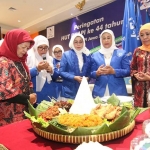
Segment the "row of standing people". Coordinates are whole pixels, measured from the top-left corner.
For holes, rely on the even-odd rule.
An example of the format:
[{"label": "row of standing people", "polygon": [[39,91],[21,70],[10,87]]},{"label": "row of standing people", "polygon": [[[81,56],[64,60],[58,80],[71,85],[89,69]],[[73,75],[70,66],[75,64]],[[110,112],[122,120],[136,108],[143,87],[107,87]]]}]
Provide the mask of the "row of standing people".
[{"label": "row of standing people", "polygon": [[[130,65],[128,54],[123,50],[118,49],[115,45],[115,38],[113,32],[107,29],[102,32],[100,36],[101,49],[97,52],[91,55],[85,45],[85,41],[83,35],[79,34],[75,34],[71,39],[69,44],[70,50],[63,53],[61,47],[57,47],[56,51],[53,49],[54,54],[63,54],[61,59],[56,60],[60,62],[60,68],[56,71],[55,63],[53,66],[52,57],[48,53],[49,44],[47,39],[42,36],[37,36],[33,41],[30,36],[26,31],[19,29],[12,30],[7,33],[0,48],[0,126],[24,119],[23,111],[27,110],[28,100],[33,104],[40,102],[40,100],[46,99],[52,96],[57,98],[60,96],[65,99],[69,98],[74,99],[77,92],[83,76],[85,76],[89,82],[90,77],[96,79],[93,91],[93,97],[111,95],[113,92],[117,95],[127,95],[125,83],[123,78],[130,75],[130,70],[133,81],[134,101],[136,106],[147,107],[147,97],[149,89],[150,73],[149,74],[150,54],[150,24],[146,24],[141,27],[139,34],[143,46],[137,48],[134,52],[132,61]],[[63,78],[61,94],[60,92],[55,92],[56,80],[62,77]],[[45,52],[46,56],[42,57]],[[41,97],[46,95],[46,98]],[[27,55],[27,50],[28,52],[28,58]]]},{"label": "row of standing people", "polygon": [[[100,35],[100,42],[101,46],[100,50],[96,52],[91,55],[89,51],[85,45],[85,40],[83,36],[79,33],[72,36],[69,44],[70,50],[63,53],[62,58],[59,58],[60,66],[59,70],[56,76],[58,79],[58,74],[63,78],[63,82],[58,84],[60,89],[59,92],[55,98],[61,97],[62,100],[75,99],[77,92],[83,76],[85,76],[89,82],[90,78],[95,78],[95,80],[93,91],[92,93],[93,97],[98,97],[109,96],[114,93],[117,95],[122,95],[127,96],[126,83],[125,85],[124,77],[128,77],[131,73],[132,85],[134,97],[134,105],[141,107],[148,107],[148,97],[150,85],[149,84],[150,77],[149,74],[149,52],[148,48],[150,40],[148,34],[150,29],[150,25],[149,23],[142,26],[140,30],[139,34],[142,44],[142,46],[135,49],[131,63],[129,59],[129,54],[125,51],[117,48],[115,42],[115,38],[114,34],[111,30],[107,29],[103,31]],[[56,47],[59,51],[64,52],[62,47],[53,46],[52,53],[53,57],[55,57],[54,52]],[[54,73],[52,77],[56,79]],[[56,90],[58,86],[53,86]],[[56,85],[56,82],[53,83]],[[54,64],[56,65],[56,61]]]},{"label": "row of standing people", "polygon": [[[114,93],[117,95],[127,95],[127,91],[123,77],[129,76],[130,72],[130,66],[128,56],[124,50],[118,49],[115,45],[115,39],[114,35],[112,31],[107,29],[101,33],[100,37],[101,49],[97,52],[92,55],[91,56],[89,51],[86,47],[84,37],[79,33],[72,36],[69,44],[70,50],[63,53],[62,58],[56,59],[56,52],[62,54],[63,49],[60,45],[52,47],[52,54],[54,58],[53,65],[52,62],[52,58],[49,54],[48,50],[49,44],[47,39],[43,36],[39,35],[34,39],[35,43],[32,49],[28,51],[27,64],[30,70],[31,78],[34,86],[34,90],[37,94],[37,100],[39,104],[41,100],[49,100],[49,97],[58,99],[59,96],[63,100],[71,99],[75,99],[77,92],[83,76],[85,76],[88,81],[92,78],[96,79],[94,86],[93,92],[92,93],[93,97],[100,96],[100,97],[112,95],[110,94]],[[48,65],[52,68],[53,72],[47,72]],[[43,61],[42,55],[46,53],[46,61],[47,62]],[[62,83],[57,81],[61,75],[63,80]],[[58,62],[60,62],[60,67],[58,71],[56,64],[58,65]],[[47,75],[52,77],[49,83]],[[119,86],[119,88],[115,87]]]}]

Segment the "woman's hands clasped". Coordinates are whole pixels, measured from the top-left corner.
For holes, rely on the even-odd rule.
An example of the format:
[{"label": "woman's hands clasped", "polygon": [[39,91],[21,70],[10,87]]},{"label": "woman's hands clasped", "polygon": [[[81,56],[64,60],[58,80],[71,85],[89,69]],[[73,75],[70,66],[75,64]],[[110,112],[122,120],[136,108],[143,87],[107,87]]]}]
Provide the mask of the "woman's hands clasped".
[{"label": "woman's hands clasped", "polygon": [[45,70],[50,73],[53,73],[53,69],[52,68],[49,64],[48,62],[44,61],[43,61],[39,63],[37,67],[37,68],[40,73],[41,70]]},{"label": "woman's hands clasped", "polygon": [[[75,80],[80,83],[81,83],[83,77],[79,76],[74,76],[74,80]],[[89,80],[88,76],[87,78],[86,76],[87,82]]]},{"label": "woman's hands clasped", "polygon": [[96,73],[97,76],[103,75],[114,74],[115,74],[115,72],[113,68],[114,67],[101,65],[97,70]]},{"label": "woman's hands clasped", "polygon": [[139,73],[134,74],[135,78],[139,81],[150,81],[150,74],[148,73],[139,72]]}]

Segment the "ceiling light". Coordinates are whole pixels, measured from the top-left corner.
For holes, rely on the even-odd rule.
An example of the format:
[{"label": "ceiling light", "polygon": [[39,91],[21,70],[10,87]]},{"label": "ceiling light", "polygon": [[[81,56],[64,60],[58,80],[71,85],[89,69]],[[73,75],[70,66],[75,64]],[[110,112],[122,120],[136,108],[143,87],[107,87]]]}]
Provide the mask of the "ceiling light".
[{"label": "ceiling light", "polygon": [[19,19],[18,22],[21,22]]},{"label": "ceiling light", "polygon": [[43,10],[43,8],[38,8],[41,10]]},{"label": "ceiling light", "polygon": [[73,16],[72,12],[71,15],[72,16]]}]

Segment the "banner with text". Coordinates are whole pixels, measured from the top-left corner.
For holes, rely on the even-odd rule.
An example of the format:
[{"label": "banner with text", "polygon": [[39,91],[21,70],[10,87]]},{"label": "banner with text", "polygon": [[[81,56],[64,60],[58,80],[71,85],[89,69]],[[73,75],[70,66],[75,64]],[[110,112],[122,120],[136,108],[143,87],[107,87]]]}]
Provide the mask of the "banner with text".
[{"label": "banner with text", "polygon": [[87,48],[93,52],[97,51],[100,47],[100,41],[99,36],[102,31],[106,29],[110,29],[114,32],[116,40],[117,46],[121,48],[122,34],[122,28],[123,20],[124,8],[125,0],[119,0],[109,4],[91,11],[82,15],[73,18],[55,25],[47,28],[47,36],[49,40],[50,46],[50,51],[54,45],[59,44],[63,46],[65,51],[70,49],[68,45],[71,37],[73,33],[79,32],[85,37],[86,45]]}]

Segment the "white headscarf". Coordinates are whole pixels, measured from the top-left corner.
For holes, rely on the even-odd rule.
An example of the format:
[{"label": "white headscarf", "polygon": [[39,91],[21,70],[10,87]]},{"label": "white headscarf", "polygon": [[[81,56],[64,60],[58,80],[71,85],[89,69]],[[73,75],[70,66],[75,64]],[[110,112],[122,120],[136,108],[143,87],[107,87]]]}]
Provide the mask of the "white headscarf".
[{"label": "white headscarf", "polygon": [[[74,33],[76,34],[73,34],[69,43],[69,47],[75,51],[77,53],[83,53],[87,55],[87,57],[90,53],[90,52],[85,46],[85,40],[82,34],[78,33]],[[82,38],[83,40],[83,47],[80,51],[75,49],[74,45],[74,41],[77,36],[78,38],[78,36]]]},{"label": "white headscarf", "polygon": [[[38,66],[39,62],[43,61],[43,60],[42,56],[39,55],[37,50],[38,46],[45,44],[46,45],[49,47],[49,42],[47,38],[41,35],[39,35],[34,38],[35,43],[33,47],[28,51],[27,64],[29,68],[30,69],[35,67]],[[47,78],[47,82],[50,83],[52,79],[50,73],[46,73],[48,72],[45,70],[41,70],[41,72],[39,72],[39,73],[36,77],[36,91],[41,91],[46,81]],[[46,60],[53,69],[53,58],[49,55],[49,51],[47,51],[46,56]]]},{"label": "white headscarf", "polygon": [[52,52],[52,57],[56,59],[55,54],[54,56],[54,52],[55,48],[60,48],[62,51],[62,55],[64,52],[64,50],[62,46],[60,45],[55,45],[54,47],[53,45]]},{"label": "white headscarf", "polygon": [[[101,49],[100,48],[99,52],[105,55],[109,55],[112,54],[115,49],[119,49],[116,47],[115,41],[115,37],[113,31],[109,29],[107,29],[103,31],[100,35],[100,39]],[[102,36],[104,33],[108,33],[111,34],[112,38],[112,44],[110,48],[104,48],[103,44],[102,43]]]},{"label": "white headscarf", "polygon": [[[82,34],[78,33],[76,33],[72,35],[74,36],[71,37],[71,39],[69,43],[69,47],[74,50],[77,56],[79,64],[79,66],[80,72],[82,70],[83,64],[83,60],[82,53],[86,54],[87,57],[90,53],[90,52],[85,46],[85,40]],[[76,50],[74,46],[74,41],[76,37],[81,37],[83,40],[83,48],[80,50]]]}]

